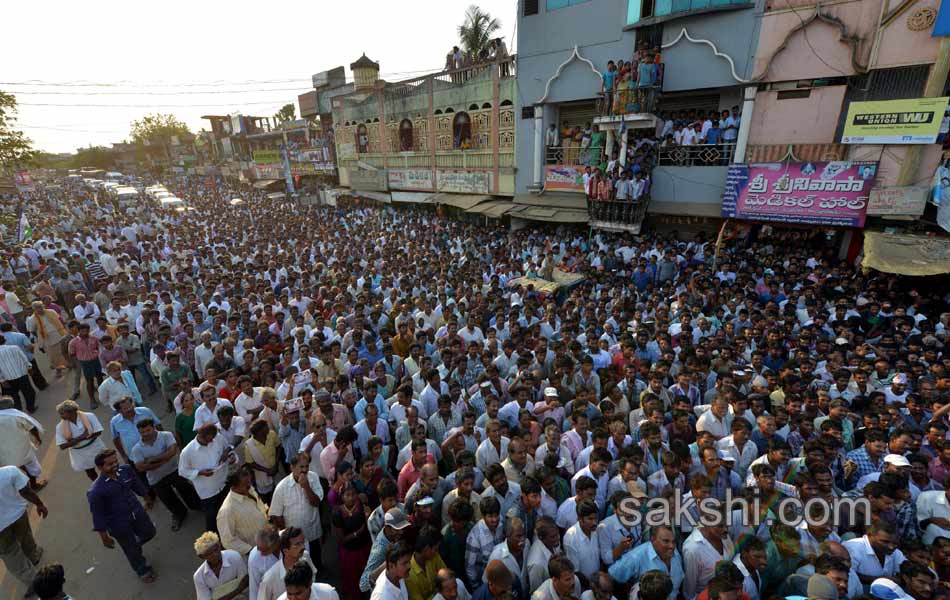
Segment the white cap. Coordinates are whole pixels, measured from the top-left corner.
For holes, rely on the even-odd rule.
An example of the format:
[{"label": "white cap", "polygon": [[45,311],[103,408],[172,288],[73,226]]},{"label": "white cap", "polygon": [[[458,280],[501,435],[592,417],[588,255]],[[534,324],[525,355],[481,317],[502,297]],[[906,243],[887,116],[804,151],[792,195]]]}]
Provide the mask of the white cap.
[{"label": "white cap", "polygon": [[560,395],[559,394],[556,388],[552,387],[546,387],[543,392],[544,397],[557,397]]},{"label": "white cap", "polygon": [[897,454],[889,454],[884,457],[884,462],[898,467],[909,467],[910,465],[908,459],[901,455]]}]

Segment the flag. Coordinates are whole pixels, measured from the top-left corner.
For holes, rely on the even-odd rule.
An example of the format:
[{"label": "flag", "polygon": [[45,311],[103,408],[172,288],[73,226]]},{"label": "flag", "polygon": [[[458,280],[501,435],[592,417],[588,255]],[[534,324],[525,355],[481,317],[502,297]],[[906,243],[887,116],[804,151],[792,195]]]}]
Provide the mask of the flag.
[{"label": "flag", "polygon": [[29,223],[25,213],[21,214],[19,222],[18,231],[17,241],[22,242],[31,238],[33,233],[32,228]]}]

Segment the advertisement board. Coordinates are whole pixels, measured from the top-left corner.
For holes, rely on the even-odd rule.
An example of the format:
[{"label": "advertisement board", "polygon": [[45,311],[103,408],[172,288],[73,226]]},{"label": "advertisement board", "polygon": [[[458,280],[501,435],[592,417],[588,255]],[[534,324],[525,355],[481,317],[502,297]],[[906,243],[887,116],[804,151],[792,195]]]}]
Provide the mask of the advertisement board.
[{"label": "advertisement board", "polygon": [[488,172],[474,171],[437,171],[437,191],[441,192],[464,193],[489,193],[490,189],[490,176]]},{"label": "advertisement board", "polygon": [[931,144],[936,142],[940,127],[948,101],[948,97],[883,101],[853,102],[849,105],[841,142],[845,144]]},{"label": "advertisement board", "polygon": [[432,170],[428,169],[388,169],[388,181],[390,189],[421,190],[433,190]]},{"label": "advertisement board", "polygon": [[388,191],[388,182],[386,170],[378,170],[348,169],[350,187],[354,190],[369,191]]},{"label": "advertisement board", "polygon": [[584,194],[583,180],[584,168],[572,165],[547,165],[545,171],[545,189],[549,190],[579,192]]},{"label": "advertisement board", "polygon": [[871,189],[877,172],[878,162],[837,161],[833,162],[803,162],[740,164],[729,165],[722,203],[722,218],[849,227],[863,227]]},{"label": "advertisement board", "polygon": [[280,152],[276,150],[255,150],[252,154],[254,162],[258,165],[278,165],[282,163],[281,159]]},{"label": "advertisement board", "polygon": [[930,188],[926,186],[904,186],[900,187],[885,187],[871,189],[867,215],[884,216],[890,215],[909,216],[919,216],[923,214]]}]

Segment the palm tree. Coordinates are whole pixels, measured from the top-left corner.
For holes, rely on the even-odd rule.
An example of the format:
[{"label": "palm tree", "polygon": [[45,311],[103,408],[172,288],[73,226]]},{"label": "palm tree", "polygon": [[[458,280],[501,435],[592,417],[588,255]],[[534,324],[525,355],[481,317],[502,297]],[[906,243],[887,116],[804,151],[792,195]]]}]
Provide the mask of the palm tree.
[{"label": "palm tree", "polygon": [[477,60],[482,51],[488,49],[493,34],[500,29],[501,25],[499,21],[486,12],[482,11],[478,6],[473,4],[467,9],[464,22],[458,28],[461,47],[473,60]]}]

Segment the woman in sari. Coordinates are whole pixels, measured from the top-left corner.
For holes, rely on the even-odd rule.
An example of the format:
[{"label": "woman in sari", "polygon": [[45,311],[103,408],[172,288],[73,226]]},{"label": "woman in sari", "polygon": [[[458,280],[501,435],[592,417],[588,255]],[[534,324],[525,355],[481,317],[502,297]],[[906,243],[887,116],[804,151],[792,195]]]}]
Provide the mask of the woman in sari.
[{"label": "woman in sari", "polygon": [[338,543],[338,552],[340,575],[340,596],[345,600],[355,600],[361,597],[359,586],[359,580],[366,565],[371,548],[371,540],[367,523],[367,508],[360,502],[357,490],[352,484],[347,484],[341,491],[341,504],[333,509],[332,521],[335,537]]}]

